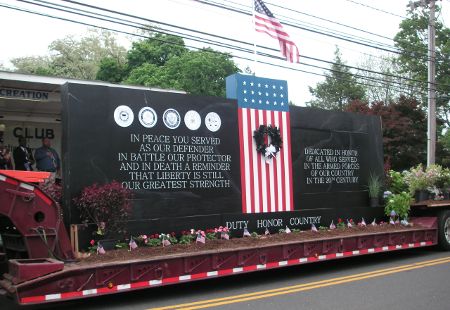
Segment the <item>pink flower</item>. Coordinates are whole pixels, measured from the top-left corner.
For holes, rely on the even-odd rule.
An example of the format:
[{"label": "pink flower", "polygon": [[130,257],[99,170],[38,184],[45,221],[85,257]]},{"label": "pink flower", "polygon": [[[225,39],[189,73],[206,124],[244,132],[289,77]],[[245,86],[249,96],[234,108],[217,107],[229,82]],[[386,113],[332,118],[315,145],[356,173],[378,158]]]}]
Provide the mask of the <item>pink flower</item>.
[{"label": "pink flower", "polygon": [[95,242],[93,239],[90,241],[91,246],[94,246]]}]

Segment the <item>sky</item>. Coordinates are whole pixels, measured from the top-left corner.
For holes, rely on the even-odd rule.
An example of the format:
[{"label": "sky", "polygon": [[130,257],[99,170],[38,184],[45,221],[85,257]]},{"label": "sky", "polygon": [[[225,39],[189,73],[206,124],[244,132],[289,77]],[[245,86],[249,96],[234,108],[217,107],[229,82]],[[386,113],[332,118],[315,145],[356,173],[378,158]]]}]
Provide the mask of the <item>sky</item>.
[{"label": "sky", "polygon": [[[310,31],[315,29],[321,32],[344,34],[352,40],[371,40],[370,45],[391,47],[393,43],[392,39],[399,30],[399,24],[407,14],[407,5],[410,0],[380,0],[376,1],[364,0],[266,0],[266,5],[280,21],[286,20],[299,25],[306,30],[285,25],[285,29],[300,50],[301,64],[295,64],[225,49],[215,46],[210,46],[217,50],[231,52],[233,55],[249,59],[234,58],[236,62],[243,71],[247,66],[259,76],[270,78],[288,80],[289,99],[297,105],[305,105],[311,98],[308,88],[323,80],[324,69],[316,68],[310,66],[330,67],[327,63],[312,60],[311,57],[328,61],[333,61],[336,45],[341,50],[343,60],[348,64],[357,67],[369,57],[379,57],[389,55],[384,51],[348,42]],[[106,1],[94,0],[78,0],[78,2],[99,6],[155,21],[154,26],[161,22],[251,43],[255,46],[257,51],[264,51],[261,46],[278,49],[278,42],[266,35],[254,32],[251,15],[238,13],[191,0],[110,0]],[[1,6],[7,6],[35,11],[91,23],[136,34],[136,29],[68,14],[13,0],[0,0],[0,29],[1,36],[0,65],[11,67],[10,58],[43,55],[48,54],[48,45],[53,41],[69,35],[79,36],[87,33],[89,27],[50,18],[17,11]],[[252,0],[205,0],[205,2],[216,2],[227,6],[251,11]],[[450,27],[450,0],[437,1],[443,6],[437,19]],[[118,41],[128,48],[133,40],[139,39],[130,35],[118,34]],[[186,46],[203,47],[208,45],[186,40]],[[53,0],[46,0],[53,3],[70,6],[75,6],[67,1]],[[33,1],[43,5],[46,1]],[[274,65],[261,64],[268,61]],[[306,73],[301,71],[309,71],[317,74]]]}]

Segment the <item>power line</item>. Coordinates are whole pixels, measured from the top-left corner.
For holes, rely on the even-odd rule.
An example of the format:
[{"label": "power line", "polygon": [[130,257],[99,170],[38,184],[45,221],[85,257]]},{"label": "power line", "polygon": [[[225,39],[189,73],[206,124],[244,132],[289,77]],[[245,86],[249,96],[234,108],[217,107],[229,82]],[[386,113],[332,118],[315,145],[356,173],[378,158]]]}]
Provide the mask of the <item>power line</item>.
[{"label": "power line", "polygon": [[[43,16],[50,17],[81,24],[93,27],[95,27],[126,34],[136,36],[135,34],[118,30],[81,22],[63,18],[35,12],[27,10],[19,9],[19,10],[30,13],[36,13]],[[252,53],[252,50],[239,47],[228,44],[224,46],[222,43],[209,40],[209,44],[210,43],[227,48],[247,53]],[[377,74],[381,74],[386,75],[386,74],[380,72],[373,71],[347,66],[347,67],[369,72]],[[332,69],[311,65],[312,64],[300,63],[303,65],[309,66],[326,70],[333,71]],[[260,53],[262,55],[275,59],[279,59],[283,60],[282,58],[270,54],[266,54]],[[173,42],[169,42],[155,38],[152,39],[166,43],[170,44],[174,44]],[[389,76],[403,79],[408,80],[407,78],[387,74]],[[234,40],[235,41],[249,45],[251,44],[247,42]],[[317,61],[324,61],[323,60],[310,57],[309,58]],[[379,79],[371,78],[372,81],[376,80],[381,82],[385,82]],[[269,50],[278,52],[278,50],[263,47]],[[234,55],[234,57],[249,60],[249,59],[241,57]],[[367,79],[367,77],[355,75],[363,79]],[[148,38],[146,36],[138,35],[137,36],[144,38]],[[205,41],[193,40],[195,41],[205,43]],[[196,49],[200,49],[196,47],[187,46]],[[334,63],[325,61],[324,62],[333,64]],[[17,9],[18,8],[10,7],[9,8]],[[154,32],[162,32],[156,30]],[[46,2],[42,1],[36,0],[40,2]],[[126,25],[132,27],[136,26]],[[145,29],[149,29],[146,26]],[[398,84],[402,85],[402,83],[398,83]],[[99,14],[97,13],[91,13],[94,14]],[[90,16],[92,18],[96,18],[94,17]],[[212,34],[207,34],[212,36]],[[400,92],[403,90],[399,90]]]},{"label": "power line", "polygon": [[[389,49],[389,48],[382,47],[378,46],[384,44],[380,42],[376,42],[375,45],[368,43],[358,41],[351,38],[346,37],[328,33],[319,30],[306,28],[298,24],[294,24],[290,22],[285,20],[279,19],[279,21],[286,25],[299,29],[330,37],[340,40],[360,45],[375,49],[400,55],[404,55],[410,57],[418,57],[415,54],[407,51],[402,51]],[[194,1],[211,6],[231,11],[239,13],[246,15],[251,15],[251,12],[235,9],[237,8],[231,8],[213,1],[209,0],[192,0]],[[428,57],[425,52],[423,57]],[[444,57],[440,55],[435,57]],[[65,1],[70,1],[68,0],[62,0]],[[396,47],[392,47],[396,49]]]},{"label": "power line", "polygon": [[407,17],[400,15],[387,11],[362,3],[352,0],[345,0],[345,1],[362,6],[370,9],[374,10],[390,15],[404,19],[408,18]]},{"label": "power line", "polygon": [[265,3],[275,7],[277,7],[303,15],[314,18],[334,24],[347,28],[375,36],[392,41],[393,39],[382,35],[365,30],[355,27],[338,22],[324,18],[308,13],[307,13],[292,9],[272,3],[266,1]]},{"label": "power line", "polygon": [[[228,38],[222,36],[218,36],[214,34],[198,31],[192,29],[171,25],[173,24],[161,23],[167,26],[176,27],[186,30],[198,33],[205,35],[211,36],[249,46],[252,46],[252,43],[247,42],[239,40]],[[372,70],[364,69],[343,64],[341,65],[350,69],[354,69],[369,72],[375,74],[385,75],[391,77],[403,79],[419,83],[425,83],[422,81],[407,78],[400,76],[379,72]],[[114,11],[97,7],[94,7],[96,9],[100,9],[111,13],[115,13],[145,20],[155,22],[154,20],[150,20],[142,18],[137,16]],[[335,63],[321,59],[307,56],[306,55],[301,57],[321,62],[324,62],[328,64],[335,64]],[[278,52],[278,50],[262,46],[260,47],[274,52]],[[63,1],[72,3],[76,2],[77,4],[80,3],[75,1],[69,0],[63,0]],[[209,43],[213,44],[216,43],[208,39],[208,42],[202,41],[202,43]],[[239,48],[245,52],[252,52],[248,49],[244,50],[245,49]],[[147,27],[142,24],[138,24],[144,27],[139,29],[147,29]],[[29,3],[29,1],[21,0],[17,1],[25,2]],[[240,47],[233,46],[229,46],[235,49]],[[40,0],[33,0],[39,2],[47,2]],[[94,6],[89,5],[85,5],[88,7],[92,7]],[[194,37],[194,39],[201,39],[198,37]],[[225,47],[222,42],[220,46]],[[111,15],[107,17],[112,18]],[[115,22],[114,20],[109,22]],[[176,34],[185,35],[178,33]],[[308,64],[302,63],[306,65]]]}]

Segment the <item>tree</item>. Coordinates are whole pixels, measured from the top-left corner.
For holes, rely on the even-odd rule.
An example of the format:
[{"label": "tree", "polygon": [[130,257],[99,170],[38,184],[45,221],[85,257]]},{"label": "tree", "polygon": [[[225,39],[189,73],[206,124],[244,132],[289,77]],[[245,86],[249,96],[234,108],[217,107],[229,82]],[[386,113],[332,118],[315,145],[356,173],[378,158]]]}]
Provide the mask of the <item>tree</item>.
[{"label": "tree", "polygon": [[408,97],[412,97],[412,91],[405,82],[403,78],[397,77],[399,71],[397,63],[395,62],[395,58],[387,56],[374,56],[370,55],[362,60],[357,66],[359,69],[357,73],[358,75],[357,80],[361,83],[365,84],[365,91],[367,103],[381,101],[388,102],[400,97],[400,95],[405,95]]},{"label": "tree", "polygon": [[100,60],[99,69],[96,75],[96,79],[106,81],[112,83],[118,83],[122,81],[126,77],[128,69],[126,63],[122,63],[111,57],[107,57]]},{"label": "tree", "polygon": [[128,52],[127,56],[129,69],[132,70],[146,63],[153,64],[157,66],[163,66],[167,61],[173,57],[181,55],[188,51],[184,44],[183,38],[176,36],[157,33],[150,33],[150,37],[144,40],[133,42],[132,48]]},{"label": "tree", "polygon": [[350,71],[350,70],[341,59],[341,54],[338,48],[336,48],[334,62],[331,68],[331,73],[325,73],[325,81],[317,84],[315,88],[309,86],[309,92],[316,98],[306,104],[310,106],[333,110],[343,110],[350,101],[358,99],[363,99],[365,96],[365,90],[363,86],[359,84],[354,76]]},{"label": "tree", "polygon": [[18,58],[11,60],[18,72],[27,73],[61,76],[71,78],[87,79],[91,80],[96,78],[97,73],[101,60],[108,57],[112,60],[116,61],[118,65],[124,65],[126,60],[126,49],[118,44],[114,35],[110,32],[103,30],[90,30],[88,35],[79,39],[72,36],[68,36],[64,38],[53,41],[49,46],[50,56],[41,56]]},{"label": "tree", "polygon": [[32,56],[28,57],[15,58],[10,61],[16,69],[15,71],[21,73],[25,73],[41,75],[55,75],[55,73],[51,67],[51,61],[50,57],[46,56]]},{"label": "tree", "polygon": [[188,51],[179,56],[175,56],[168,59],[164,65],[160,66],[150,63],[146,63],[131,71],[129,76],[126,82],[132,84],[139,84],[149,86],[182,90],[192,94],[218,96],[225,97],[225,77],[240,71],[232,60],[230,55],[218,53],[209,48],[196,51]]},{"label": "tree", "polygon": [[[414,11],[409,13],[409,18],[403,20],[400,24],[400,30],[396,35],[394,39],[395,45],[401,52],[397,59],[397,61],[402,73],[410,74],[411,78],[418,81],[409,81],[409,84],[417,90],[416,92],[422,100],[425,105],[427,101],[427,85],[428,37],[427,28],[428,30],[429,11],[418,12]],[[441,22],[436,20],[436,99],[438,115],[446,124],[448,128],[450,124],[449,114],[450,110],[449,104],[450,88],[450,28],[445,27]],[[439,13],[439,6],[437,10]]]},{"label": "tree", "polygon": [[383,146],[385,162],[390,164],[391,168],[398,171],[404,170],[426,161],[426,117],[417,99],[401,96],[396,102],[392,101],[388,103],[381,101],[372,103],[369,107],[369,104],[358,100],[352,102],[347,106],[346,111],[370,115],[376,115],[381,117],[382,123]]}]

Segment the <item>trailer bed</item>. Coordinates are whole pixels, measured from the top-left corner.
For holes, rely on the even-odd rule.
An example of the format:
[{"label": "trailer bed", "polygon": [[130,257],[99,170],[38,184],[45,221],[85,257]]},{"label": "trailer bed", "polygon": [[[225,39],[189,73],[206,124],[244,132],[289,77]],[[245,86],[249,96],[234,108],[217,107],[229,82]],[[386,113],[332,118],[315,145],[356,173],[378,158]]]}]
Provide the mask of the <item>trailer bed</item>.
[{"label": "trailer bed", "polygon": [[[62,265],[59,270],[25,281],[20,281],[20,269],[26,270],[26,262],[23,267],[20,260],[10,260],[10,273],[0,284],[20,304],[36,304],[84,298],[167,285],[264,270],[357,256],[429,246],[437,244],[437,233],[436,218],[413,218],[414,227],[395,229],[389,232],[371,233],[357,232],[341,236],[320,237],[302,240],[299,232],[299,240],[279,241],[262,245],[255,242],[254,246],[240,245],[226,249],[222,248],[167,254],[144,258],[132,259],[132,252],[129,259],[119,260],[84,261]],[[40,263],[49,267],[56,262],[44,261]]]}]

